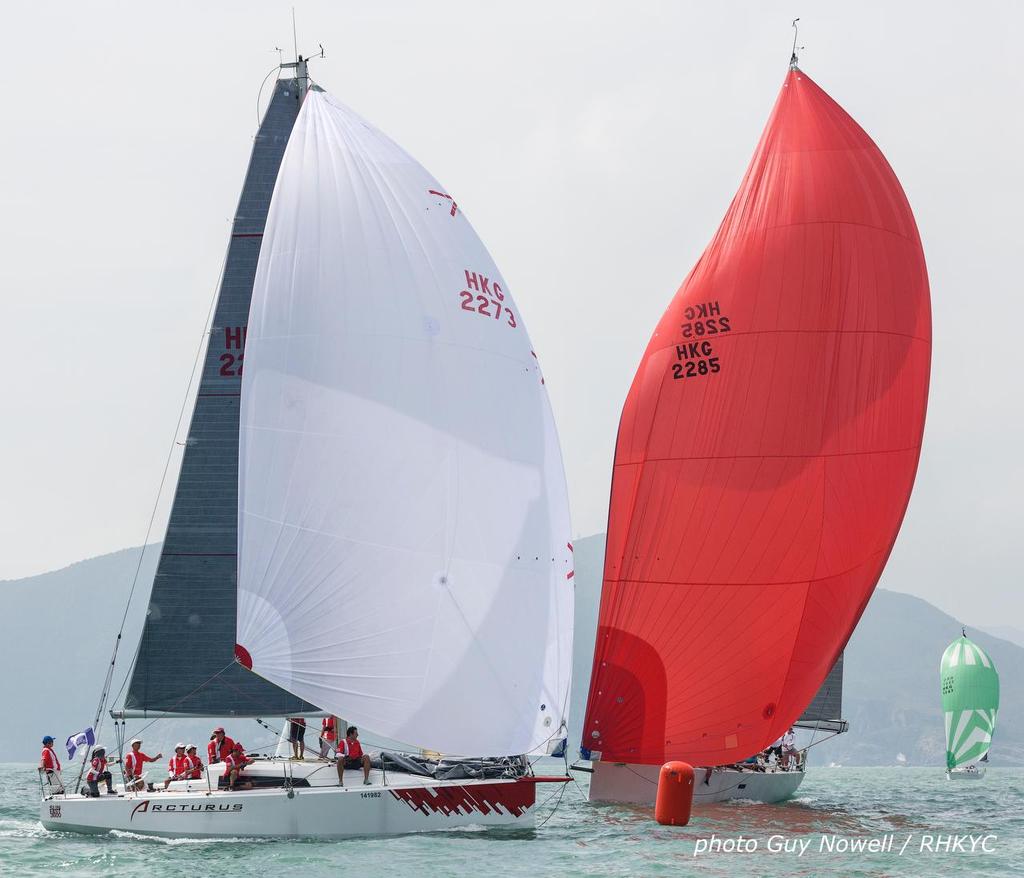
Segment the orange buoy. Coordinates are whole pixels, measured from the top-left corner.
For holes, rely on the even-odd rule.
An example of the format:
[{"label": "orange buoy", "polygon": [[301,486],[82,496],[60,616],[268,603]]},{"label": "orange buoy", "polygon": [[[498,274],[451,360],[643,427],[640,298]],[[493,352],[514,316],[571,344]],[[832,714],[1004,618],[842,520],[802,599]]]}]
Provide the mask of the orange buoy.
[{"label": "orange buoy", "polygon": [[682,761],[671,761],[664,764],[660,770],[655,808],[655,818],[659,824],[681,826],[686,825],[689,821],[691,813],[694,788],[694,772],[692,766]]}]

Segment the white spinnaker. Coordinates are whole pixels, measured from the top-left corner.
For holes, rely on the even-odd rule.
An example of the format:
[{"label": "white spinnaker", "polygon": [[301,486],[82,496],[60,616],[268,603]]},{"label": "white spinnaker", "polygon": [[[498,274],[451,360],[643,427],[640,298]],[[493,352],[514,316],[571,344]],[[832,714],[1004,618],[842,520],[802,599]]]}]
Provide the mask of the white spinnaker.
[{"label": "white spinnaker", "polygon": [[569,515],[563,466],[548,397],[521,317],[495,264],[456,204],[429,173],[392,141],[324,92],[310,91],[295,125],[276,184],[261,250],[248,323],[241,405],[239,480],[238,643],[251,655],[253,671],[324,709],[396,740],[454,754],[503,755],[533,752],[564,732],[570,681],[573,602]]}]

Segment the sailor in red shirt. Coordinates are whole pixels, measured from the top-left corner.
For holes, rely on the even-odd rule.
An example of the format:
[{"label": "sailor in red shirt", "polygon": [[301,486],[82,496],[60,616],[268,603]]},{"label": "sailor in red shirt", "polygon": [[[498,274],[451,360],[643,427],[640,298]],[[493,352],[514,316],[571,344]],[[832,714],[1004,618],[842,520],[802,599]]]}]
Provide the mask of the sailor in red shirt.
[{"label": "sailor in red shirt", "polygon": [[339,753],[337,765],[340,783],[344,786],[344,778],[343,773],[345,769],[354,769],[363,768],[364,785],[370,785],[369,775],[371,766],[369,755],[363,753],[361,746],[358,740],[358,729],[354,725],[347,728],[346,738],[339,749]]},{"label": "sailor in red shirt", "polygon": [[321,731],[319,739],[320,751],[320,757],[324,759],[328,758],[329,750],[334,749],[337,751],[336,743],[337,739],[338,719],[334,716],[328,716],[323,718]]},{"label": "sailor in red shirt", "polygon": [[64,792],[64,787],[60,775],[61,766],[57,755],[53,749],[53,737],[48,735],[42,739],[43,747],[38,771],[42,772],[50,794],[60,794]]},{"label": "sailor in red shirt", "polygon": [[179,742],[175,747],[175,752],[169,761],[168,768],[168,777],[165,779],[164,786],[165,791],[172,781],[184,780],[188,778],[192,770],[192,765],[191,761],[186,754],[186,749],[185,744]]},{"label": "sailor in red shirt", "polygon": [[93,757],[90,764],[90,770],[86,776],[86,782],[88,786],[88,795],[92,797],[100,797],[98,785],[103,780],[106,784],[108,795],[117,795],[113,789],[111,773],[107,769],[107,761],[104,747],[94,747],[93,752]]},{"label": "sailor in red shirt", "polygon": [[131,744],[131,750],[125,757],[124,761],[125,785],[126,791],[133,791],[142,790],[145,785],[143,777],[145,763],[154,762],[162,758],[163,754],[159,753],[153,758],[141,751],[142,739],[132,739]]},{"label": "sailor in red shirt", "polygon": [[224,761],[225,767],[224,776],[229,790],[242,789],[252,789],[252,782],[242,779],[242,772],[246,765],[254,761],[245,756],[241,743],[234,743],[232,751]]},{"label": "sailor in red shirt", "polygon": [[233,751],[234,743],[232,739],[226,736],[223,727],[216,727],[212,733],[210,742],[208,745],[208,764],[212,765],[224,761]]},{"label": "sailor in red shirt", "polygon": [[197,749],[195,744],[189,744],[186,749],[186,757],[189,759],[190,765],[189,779],[200,779],[203,771],[203,764],[196,752]]}]

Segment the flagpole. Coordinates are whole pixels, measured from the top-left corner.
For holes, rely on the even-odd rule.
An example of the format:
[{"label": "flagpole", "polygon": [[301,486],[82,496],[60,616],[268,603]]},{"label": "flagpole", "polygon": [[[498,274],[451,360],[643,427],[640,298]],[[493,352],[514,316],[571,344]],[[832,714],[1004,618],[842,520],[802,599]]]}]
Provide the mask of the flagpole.
[{"label": "flagpole", "polygon": [[[85,766],[90,756],[96,740],[93,728],[91,726],[74,737],[76,744],[75,751],[82,749],[85,754],[81,764],[79,774],[75,786],[75,791],[80,791]],[[78,745],[78,739],[84,737],[83,747]],[[90,734],[92,738],[91,743],[89,740]],[[75,758],[69,755],[70,760]],[[70,736],[68,741],[71,741]]]}]

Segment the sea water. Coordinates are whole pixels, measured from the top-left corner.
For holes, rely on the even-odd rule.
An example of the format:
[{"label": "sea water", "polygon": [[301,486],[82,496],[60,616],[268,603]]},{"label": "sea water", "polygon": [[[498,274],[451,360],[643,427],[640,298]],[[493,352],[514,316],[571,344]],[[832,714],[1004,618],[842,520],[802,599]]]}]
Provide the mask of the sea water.
[{"label": "sea water", "polygon": [[[941,768],[811,768],[795,799],[776,805],[733,802],[699,809],[687,827],[659,827],[648,808],[588,803],[586,799],[587,774],[565,787],[541,786],[534,830],[457,830],[392,838],[321,841],[147,839],[124,834],[92,836],[45,832],[38,822],[38,780],[33,766],[0,765],[0,874],[81,876],[122,875],[240,878],[335,875],[354,876],[598,876],[776,876],[975,875],[1024,876],[1024,769],[990,768],[983,781],[947,781]],[[538,773],[551,774],[562,764],[538,765]]]}]

